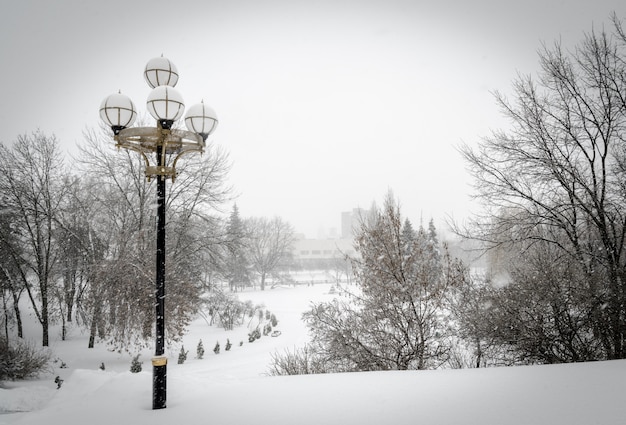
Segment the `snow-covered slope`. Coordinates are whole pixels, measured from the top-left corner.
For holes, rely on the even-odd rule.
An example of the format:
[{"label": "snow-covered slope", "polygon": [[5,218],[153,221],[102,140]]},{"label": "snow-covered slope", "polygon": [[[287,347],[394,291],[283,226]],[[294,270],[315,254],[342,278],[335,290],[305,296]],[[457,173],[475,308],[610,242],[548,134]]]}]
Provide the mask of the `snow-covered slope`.
[{"label": "snow-covered slope", "polygon": [[[201,319],[193,323],[183,343],[190,353],[188,362],[176,365],[176,348],[172,348],[168,370],[168,408],[163,410],[151,411],[152,384],[149,350],[143,353],[145,371],[134,375],[129,372],[130,354],[109,353],[104,346],[88,351],[85,336],[76,333],[69,341],[55,341],[53,348],[57,356],[69,366],[35,381],[9,383],[8,388],[0,389],[0,411],[32,411],[0,414],[0,424],[57,424],[72,425],[177,423],[182,424],[262,424],[281,425],[332,424],[351,425],[374,424],[535,424],[563,425],[626,424],[626,361],[616,361],[566,365],[460,370],[361,373],[282,377],[265,376],[272,353],[299,345],[307,341],[305,329],[299,318],[311,301],[330,299],[327,284],[312,287],[284,288],[241,294],[242,298],[264,303],[279,319],[282,333],[278,338],[264,337],[251,344],[247,342],[247,328],[227,332],[209,326]],[[234,345],[231,351],[215,355],[212,350],[216,340],[223,346],[228,337]],[[201,337],[206,351],[204,359],[194,359],[195,347]],[[53,381],[57,374],[65,380],[58,391]],[[97,369],[101,362],[105,363],[106,371]]]}]

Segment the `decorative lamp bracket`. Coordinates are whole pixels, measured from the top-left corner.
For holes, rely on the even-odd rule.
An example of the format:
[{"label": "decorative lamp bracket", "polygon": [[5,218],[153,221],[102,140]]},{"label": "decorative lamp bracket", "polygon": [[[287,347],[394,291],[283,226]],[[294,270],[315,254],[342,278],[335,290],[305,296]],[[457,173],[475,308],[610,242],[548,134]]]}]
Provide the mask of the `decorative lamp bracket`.
[{"label": "decorative lamp bracket", "polygon": [[[177,175],[175,167],[178,160],[182,155],[192,152],[198,152],[202,153],[206,145],[203,137],[199,134],[184,130],[176,129],[165,129],[158,127],[138,127],[122,129],[114,138],[117,147],[139,152],[146,162],[145,174],[149,181],[153,177],[170,178],[174,181]],[[154,163],[150,162],[151,153],[156,153]]]}]

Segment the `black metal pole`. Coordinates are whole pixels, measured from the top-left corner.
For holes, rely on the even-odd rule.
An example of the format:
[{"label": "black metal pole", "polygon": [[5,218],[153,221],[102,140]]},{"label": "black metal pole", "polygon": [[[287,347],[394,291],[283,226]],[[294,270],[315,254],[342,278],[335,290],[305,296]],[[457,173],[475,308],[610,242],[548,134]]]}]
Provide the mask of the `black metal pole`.
[{"label": "black metal pole", "polygon": [[[165,176],[157,176],[157,201],[158,205],[157,218],[157,242],[156,265],[156,339],[155,356],[152,361],[153,365],[153,409],[161,409],[166,407],[166,388],[167,360],[164,355],[165,341],[165,200],[166,180]],[[159,162],[161,159],[161,150],[164,148],[160,145],[157,150],[157,156]]]}]

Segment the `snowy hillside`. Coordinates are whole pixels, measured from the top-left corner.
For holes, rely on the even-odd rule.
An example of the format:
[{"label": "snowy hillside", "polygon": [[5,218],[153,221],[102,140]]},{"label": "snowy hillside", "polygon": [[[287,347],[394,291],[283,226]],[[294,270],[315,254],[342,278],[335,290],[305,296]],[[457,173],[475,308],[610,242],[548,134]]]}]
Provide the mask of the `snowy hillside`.
[{"label": "snowy hillside", "polygon": [[[86,337],[75,330],[69,341],[53,341],[54,356],[59,358],[52,373],[34,381],[7,383],[0,391],[0,425],[17,424],[23,425],[50,424],[78,425],[175,423],[180,424],[263,424],[280,425],[333,424],[350,425],[373,424],[542,424],[559,425],[622,424],[626,415],[626,360],[583,364],[486,369],[395,372],[382,372],[284,377],[266,376],[272,353],[303,344],[307,339],[300,315],[312,301],[331,299],[329,284],[311,287],[283,288],[240,294],[241,299],[263,304],[278,317],[281,335],[274,338],[267,336],[248,344],[246,327],[227,332],[210,326],[201,318],[193,323],[183,342],[190,355],[184,365],[175,364],[179,346],[170,348],[168,371],[168,408],[156,411],[151,410],[152,382],[149,349],[142,353],[144,371],[137,374],[129,373],[131,354],[111,353],[101,346],[88,351]],[[223,348],[227,338],[233,343],[232,350],[215,355],[212,350],[217,340]],[[201,338],[206,351],[203,359],[195,359],[196,345]],[[58,375],[65,381],[58,391],[53,379]],[[103,362],[106,368],[103,372],[97,367]],[[34,327],[28,335],[38,335]],[[59,368],[62,361],[68,368]]]}]

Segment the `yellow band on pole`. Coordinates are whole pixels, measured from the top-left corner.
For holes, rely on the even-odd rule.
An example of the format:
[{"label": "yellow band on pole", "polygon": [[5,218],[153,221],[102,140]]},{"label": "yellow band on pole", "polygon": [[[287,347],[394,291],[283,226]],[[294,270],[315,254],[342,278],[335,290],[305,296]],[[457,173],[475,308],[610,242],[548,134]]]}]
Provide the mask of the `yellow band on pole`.
[{"label": "yellow band on pole", "polygon": [[152,365],[155,366],[163,366],[167,365],[167,357],[163,356],[159,356],[157,357],[153,357],[152,360]]}]

